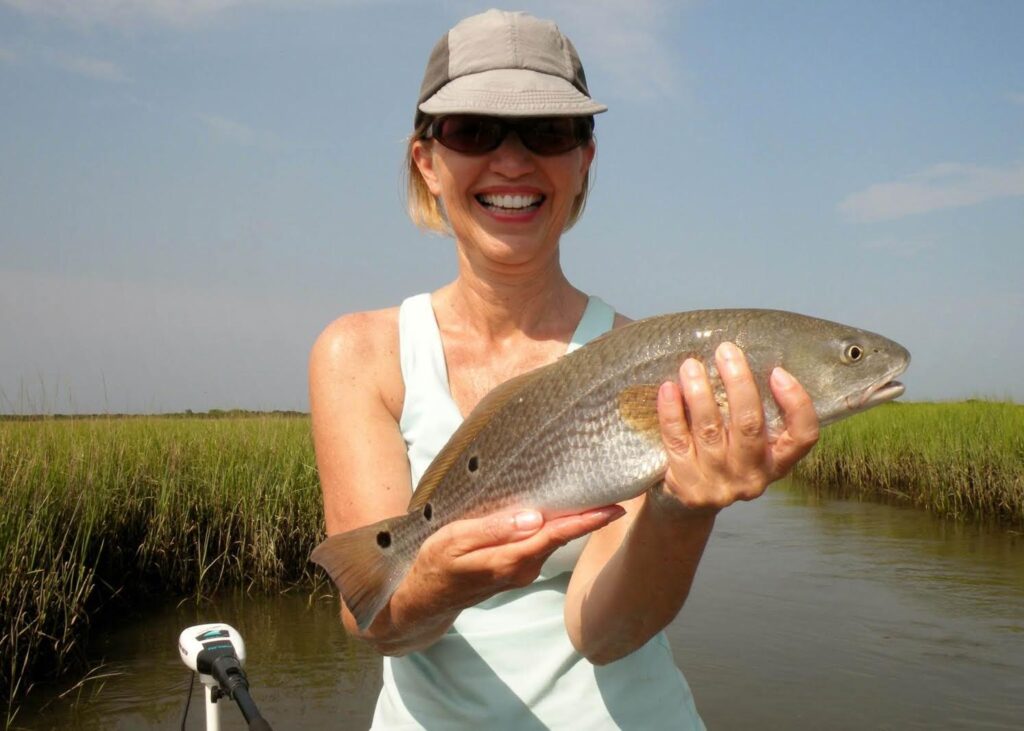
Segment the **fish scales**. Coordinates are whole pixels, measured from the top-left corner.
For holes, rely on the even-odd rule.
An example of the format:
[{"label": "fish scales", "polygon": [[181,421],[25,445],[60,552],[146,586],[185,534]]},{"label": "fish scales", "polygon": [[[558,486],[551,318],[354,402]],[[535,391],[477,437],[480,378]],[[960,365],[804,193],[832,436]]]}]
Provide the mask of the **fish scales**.
[{"label": "fish scales", "polygon": [[762,397],[769,436],[780,433],[784,422],[767,383],[772,370],[781,365],[798,379],[811,397],[822,426],[899,395],[903,387],[891,380],[909,364],[909,352],[878,334],[781,310],[695,310],[651,318],[616,329],[553,363],[504,383],[483,399],[439,453],[417,486],[407,514],[326,539],[311,557],[327,569],[362,627],[366,627],[387,601],[426,538],[447,523],[516,506],[540,509],[548,518],[634,498],[662,478],[667,462],[657,425],[656,392],[661,382],[678,379],[678,368],[688,356],[703,361],[725,418],[729,419],[724,389],[713,359],[719,343],[730,340],[743,350]]}]

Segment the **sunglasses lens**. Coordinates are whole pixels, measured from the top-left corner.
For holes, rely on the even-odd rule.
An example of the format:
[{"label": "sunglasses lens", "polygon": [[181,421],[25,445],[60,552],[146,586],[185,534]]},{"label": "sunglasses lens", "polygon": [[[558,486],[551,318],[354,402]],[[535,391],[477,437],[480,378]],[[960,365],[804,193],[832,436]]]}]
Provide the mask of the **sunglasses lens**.
[{"label": "sunglasses lens", "polygon": [[524,146],[536,154],[549,156],[565,153],[589,141],[592,135],[592,119],[571,117],[529,118],[510,120],[492,117],[464,115],[454,115],[436,119],[431,128],[431,135],[445,146],[460,153],[474,155],[487,153],[499,147],[510,129],[514,129]]},{"label": "sunglasses lens", "polygon": [[589,121],[581,118],[563,117],[524,120],[515,127],[524,145],[533,152],[542,155],[553,155],[565,153],[586,142],[590,136]]},{"label": "sunglasses lens", "polygon": [[494,118],[456,115],[438,119],[433,126],[432,132],[434,137],[446,147],[465,154],[480,154],[498,148],[504,136],[505,130],[501,122]]}]

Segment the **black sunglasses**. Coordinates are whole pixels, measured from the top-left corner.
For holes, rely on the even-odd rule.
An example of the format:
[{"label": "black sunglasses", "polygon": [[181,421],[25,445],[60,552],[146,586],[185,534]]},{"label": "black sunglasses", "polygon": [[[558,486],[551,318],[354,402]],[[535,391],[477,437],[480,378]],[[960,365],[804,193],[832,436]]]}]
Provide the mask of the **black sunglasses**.
[{"label": "black sunglasses", "polygon": [[537,117],[513,118],[467,115],[452,115],[437,118],[433,121],[426,137],[435,139],[447,148],[468,155],[480,155],[497,149],[510,131],[515,131],[523,145],[533,153],[544,156],[551,156],[565,153],[590,141],[592,137],[594,122],[592,117]]}]

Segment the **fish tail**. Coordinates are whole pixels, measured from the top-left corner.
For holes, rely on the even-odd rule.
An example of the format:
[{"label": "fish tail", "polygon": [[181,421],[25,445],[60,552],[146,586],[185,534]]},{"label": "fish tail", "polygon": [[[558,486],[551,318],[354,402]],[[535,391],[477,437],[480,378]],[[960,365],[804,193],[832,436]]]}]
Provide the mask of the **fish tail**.
[{"label": "fish tail", "polygon": [[409,570],[415,554],[400,550],[396,544],[394,530],[400,530],[407,516],[401,516],[328,537],[313,550],[310,559],[324,568],[337,586],[345,603],[356,619],[360,630],[366,629],[389,600]]}]

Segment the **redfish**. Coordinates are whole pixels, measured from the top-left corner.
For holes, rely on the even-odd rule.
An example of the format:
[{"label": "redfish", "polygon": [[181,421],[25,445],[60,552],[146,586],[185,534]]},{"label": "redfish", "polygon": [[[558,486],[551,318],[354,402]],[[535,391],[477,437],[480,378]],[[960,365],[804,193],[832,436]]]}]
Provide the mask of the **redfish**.
[{"label": "redfish", "polygon": [[668,462],[660,435],[656,404],[659,385],[677,379],[680,365],[689,356],[703,361],[726,420],[729,408],[713,356],[718,344],[729,340],[743,350],[760,391],[770,440],[784,429],[783,419],[767,385],[770,372],[778,365],[790,372],[811,396],[821,426],[901,396],[905,387],[893,379],[907,368],[911,356],[903,346],[874,333],[803,315],[776,310],[737,309],[682,312],[640,320],[608,333],[555,362],[512,379],[491,391],[474,409],[429,466],[411,498],[407,513],[325,539],[310,557],[327,570],[362,629],[369,626],[405,576],[424,540],[448,522],[513,508],[534,508],[549,518],[616,503],[635,497],[662,480]]}]

